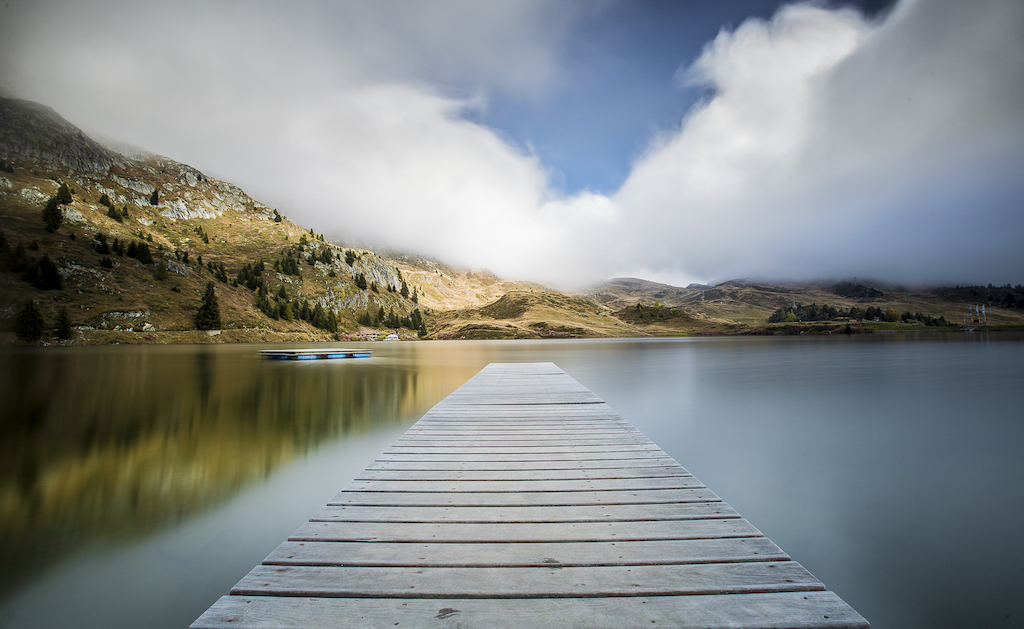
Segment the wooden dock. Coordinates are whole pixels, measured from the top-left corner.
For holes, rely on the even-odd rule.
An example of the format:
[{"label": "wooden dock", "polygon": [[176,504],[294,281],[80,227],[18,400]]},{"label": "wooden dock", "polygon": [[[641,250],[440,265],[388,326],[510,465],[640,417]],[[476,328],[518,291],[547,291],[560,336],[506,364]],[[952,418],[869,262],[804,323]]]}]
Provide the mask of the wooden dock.
[{"label": "wooden dock", "polygon": [[191,629],[306,627],[340,629],[397,627],[523,629],[551,627],[602,628],[868,627],[868,622],[589,390],[551,363],[534,364],[491,364],[427,413],[343,491],[194,622]]}]

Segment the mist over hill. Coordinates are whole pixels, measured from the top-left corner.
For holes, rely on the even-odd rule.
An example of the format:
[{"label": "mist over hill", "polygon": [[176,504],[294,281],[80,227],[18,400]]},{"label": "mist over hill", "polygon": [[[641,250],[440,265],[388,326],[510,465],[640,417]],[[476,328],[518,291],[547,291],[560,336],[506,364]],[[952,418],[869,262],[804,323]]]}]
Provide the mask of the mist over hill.
[{"label": "mist over hill", "polygon": [[[637,278],[618,278],[570,295],[532,282],[503,279],[489,272],[460,269],[424,256],[344,246],[288,219],[280,210],[258,201],[233,184],[213,178],[197,169],[129,145],[97,142],[50,108],[26,101],[0,98],[0,332],[8,343],[18,338],[83,343],[316,340],[375,338],[393,331],[404,338],[528,338],[827,331],[855,322],[869,331],[874,323],[907,324],[944,317],[947,323],[965,323],[968,309],[986,305],[984,325],[1020,325],[1024,294],[1020,286],[917,289],[854,281],[795,285],[736,280],[711,286],[678,287]],[[858,308],[865,304],[899,313],[899,321],[864,321]],[[836,317],[801,321],[799,305],[827,306]],[[787,307],[794,312],[784,325],[768,324],[769,319]],[[34,316],[36,332],[23,333]]]}]

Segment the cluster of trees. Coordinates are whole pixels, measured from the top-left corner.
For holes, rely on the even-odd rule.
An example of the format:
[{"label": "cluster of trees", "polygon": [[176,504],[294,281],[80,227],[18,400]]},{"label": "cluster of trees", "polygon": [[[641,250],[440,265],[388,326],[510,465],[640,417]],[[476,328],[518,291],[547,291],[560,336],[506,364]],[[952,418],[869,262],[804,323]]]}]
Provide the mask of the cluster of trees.
[{"label": "cluster of trees", "polygon": [[[18,338],[24,341],[33,342],[41,339],[46,329],[45,321],[41,312],[32,300],[28,300],[19,310],[13,322],[13,330]],[[67,307],[63,306],[58,312],[54,325],[55,325],[54,335],[59,339],[71,339],[72,325]]]},{"label": "cluster of trees", "polygon": [[73,199],[72,195],[73,191],[68,187],[66,183],[61,183],[56,194],[49,198],[42,211],[41,216],[47,232],[52,233],[58,229],[63,220],[63,216],[61,206],[71,203]]},{"label": "cluster of trees", "polygon": [[257,260],[250,264],[246,263],[238,272],[234,282],[234,286],[243,286],[252,291],[265,290],[265,282],[262,276],[265,263],[261,260]]},{"label": "cluster of trees", "polygon": [[[326,242],[324,236],[321,234],[316,234],[311,227],[308,234],[313,240],[317,241]],[[310,242],[310,240],[305,233],[300,237],[299,244],[300,249],[308,245]]]},{"label": "cluster of trees", "polygon": [[332,311],[324,309],[320,304],[312,305],[306,300],[290,299],[283,284],[275,298],[269,297],[265,284],[257,288],[257,307],[270,318],[291,321],[298,319],[305,321],[316,327],[333,333],[338,331],[338,322],[336,314]]},{"label": "cluster of trees", "polygon": [[273,220],[278,223],[282,222],[282,217],[276,208],[275,210],[274,208],[274,213]]},{"label": "cluster of trees", "polygon": [[855,319],[872,321],[899,322],[920,322],[929,326],[938,326],[949,325],[944,317],[934,317],[920,313],[900,312],[891,306],[883,311],[880,307],[870,306],[864,309],[852,305],[847,311],[831,305],[801,305],[794,307],[779,308],[768,319],[769,323],[805,321],[831,321],[843,319]]},{"label": "cluster of trees", "polygon": [[[846,318],[864,318],[850,315],[848,311],[842,313],[836,307],[827,304],[822,306],[816,304],[806,305],[800,305],[794,307],[778,308],[768,319],[769,323],[805,321],[828,321],[835,320],[842,316]],[[898,319],[898,313],[894,311]]]},{"label": "cluster of trees", "polygon": [[[4,232],[0,231],[0,270],[9,271],[20,273],[21,279],[36,288],[43,290],[58,290],[62,288],[62,280],[57,266],[47,253],[38,259],[28,254],[24,245],[19,242],[15,247],[11,247]],[[29,245],[29,249],[37,249],[38,245],[34,242]]]},{"label": "cluster of trees", "polygon": [[[229,280],[224,263],[222,261],[218,262],[208,261],[207,266],[208,270],[213,274],[216,279],[228,285]],[[199,260],[200,264],[202,264],[202,260],[200,255]]]},{"label": "cluster of trees", "polygon": [[375,314],[370,311],[364,311],[357,316],[357,323],[369,327],[376,327],[381,326],[393,329],[405,328],[418,331],[421,336],[425,336],[427,332],[421,311],[417,308],[412,311],[408,316],[402,316],[391,310],[385,311],[381,305]]},{"label": "cluster of trees", "polygon": [[314,266],[318,261],[324,264],[331,264],[333,261],[332,251],[326,247],[320,250],[319,254],[315,252],[310,252],[306,259],[308,266]]},{"label": "cluster of trees", "polygon": [[106,214],[108,217],[120,222],[130,217],[127,204],[126,203],[122,210],[118,210],[107,194],[103,193],[99,199],[99,203],[107,207],[108,209]]},{"label": "cluster of trees", "polygon": [[193,228],[193,230],[200,238],[204,243],[209,244],[209,236],[205,231],[202,225],[198,225]]},{"label": "cluster of trees", "polygon": [[[105,234],[101,232],[97,232],[94,236],[92,244],[97,253],[106,256],[113,254],[120,256],[126,256],[137,259],[141,264],[153,264],[154,261],[151,250],[147,242],[143,241],[128,241],[126,245],[125,242],[115,238],[112,245],[108,243]],[[102,266],[112,266],[112,261],[108,265],[101,260]]]},{"label": "cluster of trees", "polygon": [[668,307],[658,302],[654,302],[651,306],[646,306],[638,302],[635,307],[625,309],[616,314],[624,320],[641,323],[647,321],[669,321],[674,319],[687,318],[691,316],[685,310]]},{"label": "cluster of trees", "polygon": [[[283,284],[275,296],[270,295],[266,281],[263,277],[264,263],[261,259],[243,265],[232,282],[234,286],[242,286],[257,293],[256,305],[264,314],[273,319],[282,319],[289,321],[297,319],[306,321],[317,328],[336,333],[338,327],[338,321],[335,312],[324,309],[320,304],[312,305],[306,300],[290,299]],[[222,263],[219,270],[224,268]]]},{"label": "cluster of trees", "polygon": [[917,312],[913,313],[906,311],[901,314],[900,317],[901,321],[907,323],[916,321],[922,323],[927,326],[945,326],[952,325],[943,317],[945,316],[934,317]]},{"label": "cluster of trees", "polygon": [[949,289],[942,289],[937,292],[940,297],[948,301],[954,301],[978,304],[995,305],[1010,309],[1024,309],[1024,285],[1012,285],[1008,283],[1002,286],[995,286],[991,284],[984,286],[959,286]]},{"label": "cluster of trees", "polygon": [[274,261],[273,267],[276,272],[297,276],[301,275],[298,261],[290,252]]},{"label": "cluster of trees", "polygon": [[[396,289],[393,285],[388,284],[387,291],[400,294],[403,298],[411,299],[414,303],[418,303],[418,295],[415,287],[411,294],[406,282],[402,279],[400,288]],[[354,280],[355,286],[361,290],[367,290],[368,288],[374,292],[379,294],[380,290],[376,282],[368,282],[364,274],[361,272],[354,275]]]}]

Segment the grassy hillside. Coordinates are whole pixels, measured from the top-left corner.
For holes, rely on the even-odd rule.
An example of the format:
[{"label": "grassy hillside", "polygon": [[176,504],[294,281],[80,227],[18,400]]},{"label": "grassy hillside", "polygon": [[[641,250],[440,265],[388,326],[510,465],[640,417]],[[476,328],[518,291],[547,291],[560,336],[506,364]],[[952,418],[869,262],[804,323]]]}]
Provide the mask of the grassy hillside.
[{"label": "grassy hillside", "polygon": [[[323,340],[377,330],[395,330],[414,337],[407,320],[419,307],[410,294],[403,297],[401,266],[370,251],[346,249],[330,243],[255,200],[231,184],[210,178],[188,166],[150,154],[132,158],[99,148],[82,135],[78,145],[39,121],[27,126],[34,136],[19,141],[31,148],[13,156],[10,128],[5,128],[0,181],[0,340],[13,343],[16,320],[27,304],[32,303],[43,317],[43,341],[57,341],[59,316],[64,309],[71,326],[70,343],[96,343]],[[207,286],[212,281],[221,321],[216,330],[197,330],[195,319]],[[71,194],[58,205],[61,221],[51,232],[42,217],[63,183]],[[62,163],[69,151],[87,152],[93,161],[69,167]],[[257,272],[256,283],[237,283],[243,267]],[[377,321],[380,312],[393,319],[392,326]],[[18,114],[31,117],[37,112],[15,109]],[[61,152],[44,150],[57,144]]]},{"label": "grassy hillside", "polygon": [[429,338],[446,339],[548,338],[634,336],[641,334],[632,326],[614,317],[610,310],[589,300],[570,296],[548,290],[510,291],[497,300],[483,307],[437,312]]}]

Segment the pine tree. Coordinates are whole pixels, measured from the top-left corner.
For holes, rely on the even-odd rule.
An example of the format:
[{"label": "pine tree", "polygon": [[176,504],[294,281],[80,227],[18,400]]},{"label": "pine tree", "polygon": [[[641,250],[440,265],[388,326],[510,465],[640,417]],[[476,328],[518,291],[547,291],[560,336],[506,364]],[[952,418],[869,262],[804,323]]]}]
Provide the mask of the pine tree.
[{"label": "pine tree", "polygon": [[201,305],[195,316],[195,324],[198,329],[203,330],[210,330],[219,329],[221,325],[221,321],[218,301],[215,292],[214,282],[209,281],[206,287],[205,294]]},{"label": "pine tree", "polygon": [[61,184],[55,196],[58,204],[64,205],[68,204],[72,202],[72,192],[65,182]]},{"label": "pine tree", "polygon": [[70,339],[72,334],[72,327],[68,310],[66,306],[63,306],[58,313],[56,321],[56,337],[65,340]]},{"label": "pine tree", "polygon": [[41,312],[30,299],[23,306],[14,319],[13,329],[18,338],[25,341],[38,341],[42,336],[44,325],[44,321]]},{"label": "pine tree", "polygon": [[45,225],[46,231],[52,233],[58,229],[63,220],[63,216],[58,198],[55,196],[49,199],[41,213],[43,221]]},{"label": "pine tree", "polygon": [[159,197],[158,190],[154,189],[149,199],[149,203],[154,206],[158,205],[159,201]]},{"label": "pine tree", "polygon": [[57,266],[51,259],[47,253],[40,260],[29,265],[23,273],[24,279],[36,288],[43,290],[58,290],[62,288],[61,278]]},{"label": "pine tree", "polygon": [[154,273],[154,278],[159,281],[163,281],[169,278],[169,274],[165,263],[162,259],[155,268]]}]

